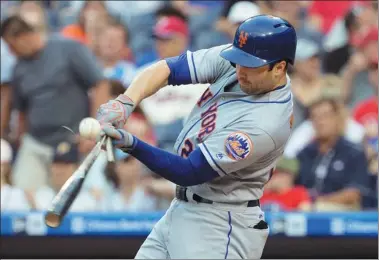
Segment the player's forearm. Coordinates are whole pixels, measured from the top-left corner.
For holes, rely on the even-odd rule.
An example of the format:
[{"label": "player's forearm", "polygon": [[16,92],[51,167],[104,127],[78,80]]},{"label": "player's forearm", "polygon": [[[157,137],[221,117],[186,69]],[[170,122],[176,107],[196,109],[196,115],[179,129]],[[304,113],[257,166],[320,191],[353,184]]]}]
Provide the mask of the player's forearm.
[{"label": "player's forearm", "polygon": [[129,87],[125,92],[126,95],[135,102],[136,106],[144,99],[152,95],[158,91],[158,90],[167,85],[168,80],[170,73],[170,69],[167,64],[166,61],[162,60],[150,66],[137,75]]}]

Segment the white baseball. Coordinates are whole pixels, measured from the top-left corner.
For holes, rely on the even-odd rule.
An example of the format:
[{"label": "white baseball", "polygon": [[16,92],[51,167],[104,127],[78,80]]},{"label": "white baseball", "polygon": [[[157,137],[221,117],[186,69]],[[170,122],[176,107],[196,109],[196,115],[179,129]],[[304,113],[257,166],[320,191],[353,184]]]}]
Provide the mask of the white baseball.
[{"label": "white baseball", "polygon": [[87,117],[82,120],[79,125],[79,132],[82,137],[94,140],[100,135],[101,129],[100,123],[95,119],[90,117]]}]

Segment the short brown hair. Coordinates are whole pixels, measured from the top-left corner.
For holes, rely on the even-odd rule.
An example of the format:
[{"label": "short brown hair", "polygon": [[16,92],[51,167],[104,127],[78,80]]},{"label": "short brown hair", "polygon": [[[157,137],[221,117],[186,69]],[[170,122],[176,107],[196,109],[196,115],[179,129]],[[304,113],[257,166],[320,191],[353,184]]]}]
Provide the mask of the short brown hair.
[{"label": "short brown hair", "polygon": [[349,116],[349,115],[339,94],[333,94],[329,92],[328,94],[323,94],[313,100],[314,101],[309,104],[307,111],[308,109],[308,116],[310,115],[310,111],[317,106],[323,104],[330,104],[332,107],[333,111],[337,114],[339,123],[340,132],[342,135],[345,130],[347,120]]},{"label": "short brown hair", "polygon": [[34,28],[24,20],[21,16],[17,15],[14,15],[7,18],[1,23],[0,36],[3,37],[9,36],[13,37],[17,37],[25,33],[29,33],[34,31]]}]

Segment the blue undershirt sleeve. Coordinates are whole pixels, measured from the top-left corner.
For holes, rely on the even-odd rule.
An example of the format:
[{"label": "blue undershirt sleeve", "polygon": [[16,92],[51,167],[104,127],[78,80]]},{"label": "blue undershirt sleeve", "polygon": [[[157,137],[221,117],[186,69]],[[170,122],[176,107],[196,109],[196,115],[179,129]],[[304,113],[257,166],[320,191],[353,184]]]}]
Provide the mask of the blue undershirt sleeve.
[{"label": "blue undershirt sleeve", "polygon": [[188,158],[183,158],[180,156],[152,146],[134,137],[136,143],[133,150],[129,153],[148,167],[152,171],[170,181],[181,186],[191,186],[201,184],[220,176],[209,164],[200,149],[198,148],[191,153]]},{"label": "blue undershirt sleeve", "polygon": [[188,63],[187,55],[188,54],[184,53],[182,55],[165,59],[169,68],[170,68],[170,74],[168,80],[168,85],[183,85],[190,84],[192,83],[190,71]]}]

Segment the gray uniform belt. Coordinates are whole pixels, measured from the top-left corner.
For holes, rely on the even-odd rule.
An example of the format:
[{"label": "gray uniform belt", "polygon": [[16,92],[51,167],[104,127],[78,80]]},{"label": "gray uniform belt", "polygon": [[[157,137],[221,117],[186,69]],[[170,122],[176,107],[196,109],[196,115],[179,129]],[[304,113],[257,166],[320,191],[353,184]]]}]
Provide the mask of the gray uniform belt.
[{"label": "gray uniform belt", "polygon": [[[186,187],[176,186],[176,198],[180,200],[188,202],[189,201],[187,197],[187,189]],[[197,202],[200,203],[213,204],[213,202],[214,201],[203,198],[200,196],[196,194],[193,194],[192,199]],[[247,202],[247,207],[253,207],[260,206],[260,204],[259,200],[251,200]]]}]

